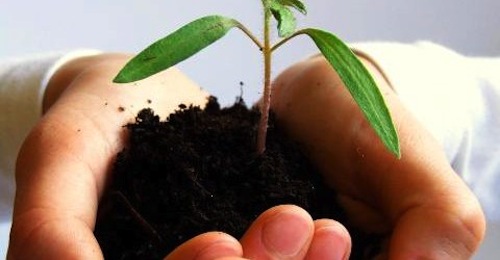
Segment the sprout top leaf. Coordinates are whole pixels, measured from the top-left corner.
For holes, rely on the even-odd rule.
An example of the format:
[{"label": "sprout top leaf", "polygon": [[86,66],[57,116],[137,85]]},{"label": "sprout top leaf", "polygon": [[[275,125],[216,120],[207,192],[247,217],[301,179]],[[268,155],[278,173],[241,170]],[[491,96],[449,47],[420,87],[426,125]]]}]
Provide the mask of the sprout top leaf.
[{"label": "sprout top leaf", "polygon": [[278,3],[274,1],[270,3],[270,9],[275,19],[277,20],[278,24],[278,32],[280,37],[287,37],[291,35],[295,32],[296,28],[296,21],[295,17],[292,12],[289,8],[280,4],[276,4]]},{"label": "sprout top leaf", "polygon": [[297,0],[269,0],[267,4],[269,9],[278,23],[278,32],[280,37],[285,38],[291,36],[296,30],[296,19],[290,7],[294,8],[300,12],[305,15],[307,12],[304,4]]},{"label": "sprout top leaf", "polygon": [[295,8],[298,11],[305,15],[307,14],[307,11],[305,6],[301,1],[297,0],[274,0],[280,3],[281,5],[288,6]]}]

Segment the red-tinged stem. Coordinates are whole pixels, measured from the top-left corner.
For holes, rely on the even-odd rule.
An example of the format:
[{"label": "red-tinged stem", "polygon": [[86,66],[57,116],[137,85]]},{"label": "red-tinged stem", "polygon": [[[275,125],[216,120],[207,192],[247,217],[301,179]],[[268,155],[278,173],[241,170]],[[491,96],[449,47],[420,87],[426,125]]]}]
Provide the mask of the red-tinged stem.
[{"label": "red-tinged stem", "polygon": [[261,107],[260,106],[261,115],[259,124],[258,128],[257,139],[257,154],[262,155],[264,152],[266,147],[267,127],[268,129],[269,114],[271,99],[271,53],[272,53],[270,41],[270,31],[269,26],[270,16],[270,12],[263,0],[264,6],[264,41],[262,50],[264,61],[264,86]]}]

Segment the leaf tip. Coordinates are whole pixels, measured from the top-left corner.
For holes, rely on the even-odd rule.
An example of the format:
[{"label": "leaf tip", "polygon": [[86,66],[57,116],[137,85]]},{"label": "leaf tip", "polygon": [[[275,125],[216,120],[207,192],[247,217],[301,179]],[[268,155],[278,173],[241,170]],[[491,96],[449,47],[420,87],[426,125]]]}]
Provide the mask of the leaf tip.
[{"label": "leaf tip", "polygon": [[114,78],[112,81],[114,82],[112,83],[127,83],[130,81],[126,79],[128,78],[126,77],[125,77],[123,73],[119,72]]},{"label": "leaf tip", "polygon": [[401,149],[400,145],[399,138],[396,132],[395,131],[393,136],[388,140],[386,139],[383,141],[388,150],[395,156],[398,160],[401,159]]},{"label": "leaf tip", "polygon": [[399,144],[391,151],[398,160],[401,159],[401,152]]}]

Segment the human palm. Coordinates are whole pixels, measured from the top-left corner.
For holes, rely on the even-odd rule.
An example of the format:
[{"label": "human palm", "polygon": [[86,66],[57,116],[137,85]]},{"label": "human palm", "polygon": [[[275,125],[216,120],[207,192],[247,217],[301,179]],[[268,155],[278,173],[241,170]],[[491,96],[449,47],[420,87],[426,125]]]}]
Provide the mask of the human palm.
[{"label": "human palm", "polygon": [[450,166],[440,146],[401,103],[382,75],[367,59],[363,61],[378,83],[380,89],[391,111],[400,137],[402,156],[399,160],[385,148],[365,119],[338,76],[320,55],[299,63],[282,73],[274,83],[273,102],[272,106],[279,122],[285,126],[291,136],[301,143],[314,162],[324,174],[326,182],[337,190],[340,202],[346,210],[353,224],[371,232],[387,233],[389,237],[388,247],[384,254],[391,259],[469,259],[477,248],[484,234],[484,217],[477,200],[468,188]]}]

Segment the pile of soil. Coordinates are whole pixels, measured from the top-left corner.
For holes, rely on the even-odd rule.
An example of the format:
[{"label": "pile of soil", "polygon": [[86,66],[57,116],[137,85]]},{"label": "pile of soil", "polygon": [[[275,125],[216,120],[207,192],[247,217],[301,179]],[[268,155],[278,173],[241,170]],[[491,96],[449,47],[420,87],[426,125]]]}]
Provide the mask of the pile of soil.
[{"label": "pile of soil", "polygon": [[215,98],[210,98],[204,111],[198,107],[181,105],[176,113],[171,114],[167,121],[162,121],[149,109],[142,110],[138,115],[135,123],[126,126],[130,133],[128,146],[117,156],[111,184],[101,202],[95,232],[106,259],[161,259],[180,244],[197,235],[209,231],[222,231],[239,238],[260,213],[274,206],[282,204],[295,204],[307,210],[314,218],[333,218],[347,225],[353,239],[353,250],[352,259],[365,259],[377,251],[379,238],[349,227],[342,210],[335,201],[335,192],[324,185],[320,174],[300,151],[298,145],[290,141],[276,125],[272,116],[268,132],[266,152],[258,157],[255,152],[257,126],[260,115],[256,109],[249,109],[240,98],[232,107],[221,109]]}]

